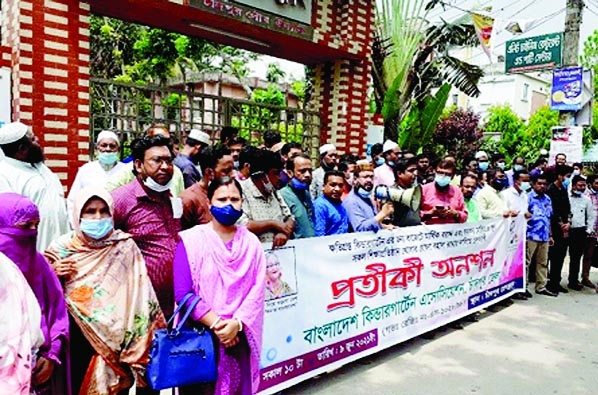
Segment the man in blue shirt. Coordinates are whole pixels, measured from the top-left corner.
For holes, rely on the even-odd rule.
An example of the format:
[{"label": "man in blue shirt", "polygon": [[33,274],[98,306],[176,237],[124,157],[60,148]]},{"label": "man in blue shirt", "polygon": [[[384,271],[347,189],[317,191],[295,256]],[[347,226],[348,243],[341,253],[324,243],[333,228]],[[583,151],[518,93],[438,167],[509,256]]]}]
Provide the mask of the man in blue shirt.
[{"label": "man in blue shirt", "polygon": [[314,202],[314,220],[315,236],[322,236],[338,234],[343,234],[348,232],[348,219],[346,211],[342,205],[341,200],[344,184],[344,173],[337,170],[332,170],[325,173],[323,183],[322,194]]},{"label": "man in blue shirt", "polygon": [[536,266],[536,274],[535,293],[555,297],[559,294],[546,288],[548,269],[548,247],[553,244],[551,229],[551,219],[553,212],[551,199],[545,194],[547,186],[547,182],[546,175],[540,174],[532,176],[532,186],[533,190],[528,194],[528,212],[532,215],[527,224],[526,266],[528,271],[531,262],[535,258]]},{"label": "man in blue shirt", "polygon": [[385,227],[392,228],[392,225],[385,225],[381,222],[393,214],[394,210],[392,202],[388,202],[383,205],[379,213],[376,212],[371,196],[373,188],[374,166],[366,160],[356,162],[354,170],[354,186],[344,199],[342,204],[347,213],[351,230],[356,232],[371,231],[376,232]]},{"label": "man in blue shirt", "polygon": [[201,179],[201,174],[196,165],[198,161],[198,157],[203,149],[209,145],[210,141],[210,136],[206,133],[193,128],[189,133],[186,139],[184,148],[182,150],[175,158],[173,163],[180,169],[183,175],[185,189],[190,187]]},{"label": "man in blue shirt", "polygon": [[312,173],[313,169],[311,159],[305,154],[301,153],[289,158],[286,163],[286,170],[291,178],[288,184],[279,191],[281,196],[289,207],[293,216],[295,217],[295,228],[293,232],[293,238],[297,239],[302,238],[315,237],[314,225],[313,206],[309,190],[310,185],[312,181]]}]

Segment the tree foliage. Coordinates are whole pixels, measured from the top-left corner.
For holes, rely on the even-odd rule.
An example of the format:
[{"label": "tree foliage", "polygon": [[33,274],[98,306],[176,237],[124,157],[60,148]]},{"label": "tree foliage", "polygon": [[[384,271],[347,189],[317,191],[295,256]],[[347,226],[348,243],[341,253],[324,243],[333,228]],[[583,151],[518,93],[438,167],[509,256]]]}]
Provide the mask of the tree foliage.
[{"label": "tree foliage", "polygon": [[438,154],[443,154],[450,153],[454,155],[459,163],[466,158],[472,156],[479,147],[481,143],[482,133],[479,127],[480,116],[471,110],[466,110],[458,108],[445,114],[438,124],[434,133],[434,143],[441,145],[436,150]]},{"label": "tree foliage", "polygon": [[500,136],[499,147],[499,152],[507,157],[508,162],[511,158],[516,155],[519,148],[525,135],[525,124],[513,110],[507,105],[491,107],[488,111],[488,118],[483,128],[484,132]]}]

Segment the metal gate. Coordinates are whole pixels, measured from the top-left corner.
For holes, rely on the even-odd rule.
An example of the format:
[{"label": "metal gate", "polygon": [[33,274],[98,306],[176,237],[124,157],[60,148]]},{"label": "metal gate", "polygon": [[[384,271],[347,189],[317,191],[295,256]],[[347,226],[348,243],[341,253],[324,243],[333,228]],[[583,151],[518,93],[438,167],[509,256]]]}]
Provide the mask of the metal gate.
[{"label": "metal gate", "polygon": [[139,136],[152,124],[166,124],[182,144],[184,132],[194,128],[202,130],[210,134],[214,142],[218,141],[220,130],[225,126],[239,127],[240,135],[254,144],[261,144],[263,131],[270,129],[279,130],[284,142],[299,142],[311,156],[317,153],[320,136],[320,113],[298,108],[272,106],[243,100],[211,95],[166,87],[129,84],[93,78],[90,81],[91,117],[90,154],[93,154],[93,144],[98,133],[102,130],[113,130],[121,137],[123,150],[128,151],[128,142]]}]

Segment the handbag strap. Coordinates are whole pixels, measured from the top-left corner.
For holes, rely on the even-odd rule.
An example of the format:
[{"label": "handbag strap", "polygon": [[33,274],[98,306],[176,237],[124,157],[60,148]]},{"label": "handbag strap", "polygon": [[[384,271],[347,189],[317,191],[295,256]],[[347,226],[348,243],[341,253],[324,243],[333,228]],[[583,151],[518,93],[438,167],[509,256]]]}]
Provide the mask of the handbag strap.
[{"label": "handbag strap", "polygon": [[173,322],[176,316],[177,316],[181,309],[193,295],[193,294],[194,293],[190,292],[184,296],[182,300],[177,303],[177,306],[169,320],[168,319],[167,325],[168,329],[171,329],[172,327]]},{"label": "handbag strap", "polygon": [[179,322],[178,327],[177,325],[176,331],[180,331],[195,308],[201,299],[199,296],[195,296],[195,297],[190,304],[189,308],[186,311],[183,317]]}]

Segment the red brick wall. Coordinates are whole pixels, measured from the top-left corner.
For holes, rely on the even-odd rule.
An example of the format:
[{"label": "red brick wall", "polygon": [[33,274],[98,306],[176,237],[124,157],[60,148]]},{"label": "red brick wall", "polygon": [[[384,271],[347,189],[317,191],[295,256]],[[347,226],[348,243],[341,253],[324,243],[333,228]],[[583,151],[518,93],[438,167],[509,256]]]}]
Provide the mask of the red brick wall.
[{"label": "red brick wall", "polygon": [[78,167],[88,159],[89,135],[89,7],[87,3],[74,0],[3,0],[8,4],[2,8],[9,28],[7,36],[3,43],[10,53],[10,65],[12,69],[13,97],[13,118],[31,126],[41,142],[47,158],[47,163],[59,177],[65,186],[69,186],[74,179]]},{"label": "red brick wall", "polygon": [[312,106],[322,114],[322,122],[321,143],[333,142],[342,152],[356,152],[362,155],[365,151],[366,131],[370,119],[368,93],[371,69],[370,53],[375,15],[374,2],[366,0],[344,1],[317,1],[314,24],[315,30],[314,41],[331,47],[343,49],[355,55],[363,60],[341,60],[314,66],[315,82],[312,97]]}]

